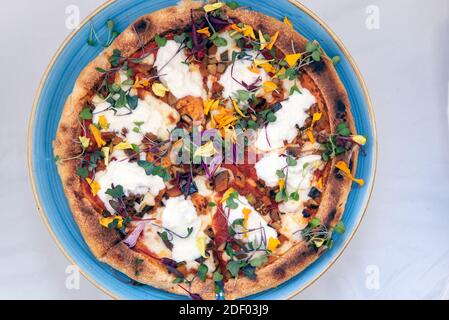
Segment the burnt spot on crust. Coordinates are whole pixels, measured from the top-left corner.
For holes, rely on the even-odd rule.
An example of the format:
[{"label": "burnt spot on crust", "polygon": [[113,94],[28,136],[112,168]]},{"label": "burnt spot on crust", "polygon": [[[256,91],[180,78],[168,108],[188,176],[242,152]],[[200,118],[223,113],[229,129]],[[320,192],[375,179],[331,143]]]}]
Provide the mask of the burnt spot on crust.
[{"label": "burnt spot on crust", "polygon": [[339,169],[338,168],[334,168],[334,175],[336,179],[340,181],[344,179],[344,178]]},{"label": "burnt spot on crust", "polygon": [[82,201],[84,197],[84,195],[82,193],[75,190],[73,193],[75,198],[79,201]]},{"label": "burnt spot on crust", "polygon": [[324,71],[325,71],[326,63],[325,65],[324,61],[320,60],[321,61],[316,61],[310,65],[312,70],[316,73],[319,74]]},{"label": "burnt spot on crust", "polygon": [[336,208],[332,209],[329,213],[326,218],[326,220],[324,224],[327,226],[329,226],[332,222],[336,216],[337,212]]},{"label": "burnt spot on crust", "polygon": [[273,277],[279,280],[285,279],[287,275],[287,271],[289,268],[293,268],[304,263],[311,256],[315,254],[317,253],[314,249],[314,248],[306,247],[308,248],[303,251],[298,252],[288,261],[284,262],[284,263],[273,270]]},{"label": "burnt spot on crust", "polygon": [[346,117],[346,112],[347,112],[345,103],[341,100],[339,100],[341,99],[337,100],[335,106],[336,118],[339,119],[344,120]]},{"label": "burnt spot on crust", "polygon": [[133,25],[134,30],[140,35],[146,33],[149,28],[150,28],[151,24],[147,19],[144,18],[139,20]]},{"label": "burnt spot on crust", "polygon": [[286,275],[286,273],[284,265],[282,265],[274,269],[273,274],[273,276],[277,279],[283,279]]},{"label": "burnt spot on crust", "polygon": [[72,187],[75,183],[77,179],[78,178],[73,177],[69,177],[66,181],[66,183],[68,187]]}]

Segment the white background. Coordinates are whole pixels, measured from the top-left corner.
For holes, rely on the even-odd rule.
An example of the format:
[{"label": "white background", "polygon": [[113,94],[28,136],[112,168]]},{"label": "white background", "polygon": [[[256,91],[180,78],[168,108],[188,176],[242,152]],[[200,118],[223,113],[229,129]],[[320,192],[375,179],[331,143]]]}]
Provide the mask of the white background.
[{"label": "white background", "polygon": [[[314,284],[299,295],[298,299],[422,298],[449,299],[449,141],[448,137],[449,55],[449,0],[338,0],[304,0],[303,3],[317,13],[341,38],[357,62],[366,80],[373,101],[378,127],[379,152],[378,173],[374,192],[362,226],[345,252],[332,268]],[[68,262],[52,240],[37,211],[29,182],[26,157],[28,120],[38,82],[52,56],[70,30],[66,28],[66,7],[71,4],[79,5],[81,17],[88,16],[103,0],[15,0],[2,2],[0,14],[0,135],[1,139],[0,168],[1,239],[0,244],[0,298],[50,299],[109,299],[106,295],[82,277],[79,290],[68,290],[65,285]],[[366,27],[367,9],[371,5],[378,6],[380,15],[380,28],[372,30]],[[379,281],[376,287],[377,272]]]}]

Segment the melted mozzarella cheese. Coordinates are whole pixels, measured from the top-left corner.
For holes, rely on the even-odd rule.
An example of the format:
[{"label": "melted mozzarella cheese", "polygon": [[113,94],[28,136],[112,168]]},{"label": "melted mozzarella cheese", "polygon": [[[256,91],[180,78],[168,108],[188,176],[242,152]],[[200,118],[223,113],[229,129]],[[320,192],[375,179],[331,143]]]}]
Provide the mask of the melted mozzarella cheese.
[{"label": "melted mozzarella cheese", "polygon": [[243,90],[247,91],[245,87],[240,84],[244,82],[248,85],[255,83],[259,77],[261,78],[258,84],[260,85],[269,79],[268,75],[263,69],[259,69],[261,73],[257,74],[249,70],[252,64],[254,59],[257,57],[258,53],[251,51],[247,51],[250,57],[246,57],[243,59],[239,59],[234,62],[234,67],[229,66],[221,76],[218,82],[223,86],[223,97],[226,98],[230,97],[234,97],[238,90]]},{"label": "melted mozzarella cheese", "polygon": [[217,51],[215,56],[217,61],[222,61],[221,57],[223,53],[228,52],[228,61],[232,61],[232,53],[235,52],[239,52],[242,50],[236,45],[236,41],[230,36],[229,32],[225,31],[226,32],[220,32],[219,37],[223,38],[227,41],[227,45],[223,46],[217,47]]},{"label": "melted mozzarella cheese", "polygon": [[255,166],[258,177],[263,180],[267,186],[272,187],[277,186],[279,178],[276,171],[288,167],[288,174],[286,183],[287,193],[298,192],[299,196],[299,201],[289,200],[279,204],[279,210],[282,212],[298,212],[301,210],[303,203],[307,200],[313,178],[313,172],[322,165],[321,156],[317,155],[310,155],[299,158],[295,166],[287,166],[287,158],[274,152],[272,152],[265,155],[262,159],[257,162]]},{"label": "melted mozzarella cheese", "polygon": [[[196,210],[191,200],[187,200],[182,196],[173,198],[169,198],[166,203],[161,216],[162,222],[162,226],[165,228],[178,235],[173,234],[173,240],[171,241],[173,245],[172,254],[172,259],[178,262],[187,261],[191,261],[201,257],[202,254],[197,246],[197,238],[201,236],[205,236],[202,230],[202,221],[200,217],[198,217]],[[188,228],[192,228],[191,234],[186,238],[180,238],[188,235]]]},{"label": "melted mozzarella cheese", "polygon": [[206,177],[204,176],[196,176],[194,179],[195,185],[196,185],[198,190],[198,194],[205,197],[209,197],[213,194],[213,190],[210,189],[207,185],[208,181]]},{"label": "melted mozzarella cheese", "polygon": [[300,93],[296,91],[285,101],[281,102],[282,108],[275,113],[276,117],[276,121],[270,123],[264,128],[258,130],[258,136],[256,142],[256,148],[261,151],[268,151],[280,148],[284,146],[284,141],[290,142],[295,138],[298,133],[297,127],[303,127],[305,120],[309,117],[306,112],[316,101],[315,97],[307,89],[302,88]]},{"label": "melted mozzarella cheese", "polygon": [[188,59],[183,50],[179,50],[181,45],[172,40],[168,40],[164,47],[159,48],[154,66],[157,68],[160,78],[163,83],[177,99],[180,99],[187,96],[200,97],[204,98],[206,96],[203,86],[203,79],[198,67],[193,64],[188,65],[184,62]]},{"label": "melted mozzarella cheese", "polygon": [[150,193],[155,196],[158,195],[161,190],[165,188],[164,180],[161,177],[152,175],[146,175],[145,170],[136,163],[135,162],[119,161],[111,161],[105,170],[97,173],[95,179],[101,187],[98,193],[99,198],[102,200],[109,212],[114,213],[114,210],[108,202],[113,198],[105,193],[110,188],[112,184],[115,186],[121,185],[126,196],[133,194],[142,194]]},{"label": "melted mozzarella cheese", "polygon": [[275,229],[269,226],[262,216],[250,205],[245,197],[239,195],[237,201],[239,205],[236,209],[232,209],[226,208],[223,204],[223,209],[225,213],[229,212],[228,221],[228,225],[232,225],[233,222],[238,219],[244,219],[243,209],[250,210],[249,216],[245,223],[245,228],[238,225],[235,228],[237,232],[241,232],[249,230],[253,230],[240,234],[236,234],[235,237],[244,241],[251,242],[257,246],[264,240],[266,241],[265,245],[271,237],[277,239],[277,233]]},{"label": "melted mozzarella cheese", "polygon": [[[96,105],[92,122],[97,123],[101,115],[105,116],[110,126],[105,131],[112,131],[120,133],[124,127],[127,131],[126,136],[127,142],[131,143],[140,144],[145,133],[152,133],[163,139],[167,139],[170,130],[174,128],[179,120],[179,116],[178,112],[167,104],[151,95],[147,94],[144,100],[139,99],[136,109],[131,112],[126,108],[119,108],[116,112],[109,110],[110,104],[105,101]],[[136,123],[142,123],[140,126],[140,132],[135,132],[133,129],[137,127]]]},{"label": "melted mozzarella cheese", "polygon": [[297,241],[301,239],[301,233],[300,231],[306,227],[308,223],[307,219],[305,219],[302,215],[295,212],[289,212],[281,215],[281,228],[279,229],[280,233],[287,237],[289,239],[293,241]]}]

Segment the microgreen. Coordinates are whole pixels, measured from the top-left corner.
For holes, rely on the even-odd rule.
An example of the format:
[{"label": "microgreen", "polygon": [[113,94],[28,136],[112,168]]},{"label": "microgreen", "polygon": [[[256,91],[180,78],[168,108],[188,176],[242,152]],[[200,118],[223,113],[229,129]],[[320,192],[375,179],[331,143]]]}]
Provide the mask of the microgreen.
[{"label": "microgreen", "polygon": [[267,263],[268,259],[267,255],[264,254],[254,258],[250,261],[250,265],[254,267],[260,267]]},{"label": "microgreen", "polygon": [[207,275],[208,269],[207,265],[203,264],[200,264],[198,268],[197,273],[198,277],[200,278],[202,282],[205,282]]},{"label": "microgreen", "polygon": [[115,199],[121,199],[124,195],[124,191],[122,186],[120,185],[116,185],[118,186],[111,185],[111,188],[107,189],[107,190],[105,193]]},{"label": "microgreen", "polygon": [[92,111],[90,108],[86,107],[79,113],[79,116],[81,120],[91,120],[93,118]]},{"label": "microgreen", "polygon": [[144,169],[146,174],[149,175],[153,175],[160,176],[164,181],[168,181],[172,178],[171,177],[167,169],[150,162],[143,160],[138,160],[138,165]]},{"label": "microgreen", "polygon": [[237,2],[235,1],[228,1],[230,2],[226,2],[226,5],[232,10],[234,10],[242,6]]},{"label": "microgreen", "polygon": [[342,234],[346,231],[344,223],[341,220],[334,228],[335,232],[340,233],[338,234]]},{"label": "microgreen", "polygon": [[164,47],[167,43],[167,39],[164,37],[162,37],[159,35],[157,33],[154,39],[157,44],[159,48]]},{"label": "microgreen", "polygon": [[83,178],[87,178],[89,174],[88,169],[84,167],[81,167],[76,170],[76,175],[77,175]]}]

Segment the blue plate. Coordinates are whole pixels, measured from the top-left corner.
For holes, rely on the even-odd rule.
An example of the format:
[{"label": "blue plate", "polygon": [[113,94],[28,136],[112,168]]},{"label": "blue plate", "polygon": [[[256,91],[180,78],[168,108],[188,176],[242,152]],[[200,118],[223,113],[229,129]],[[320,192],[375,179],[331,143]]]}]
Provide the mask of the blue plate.
[{"label": "blue plate", "polygon": [[[56,242],[71,262],[79,266],[85,276],[100,288],[113,297],[127,299],[185,299],[182,297],[147,286],[133,286],[127,283],[126,276],[111,272],[111,268],[95,259],[83,239],[69,209],[53,158],[52,145],[65,100],[70,93],[78,76],[85,66],[101,52],[101,46],[91,47],[86,44],[91,25],[86,21],[64,43],[47,69],[37,93],[30,124],[29,158],[30,174],[36,199],[42,216]],[[367,91],[362,78],[351,58],[335,35],[310,11],[299,4],[285,0],[278,0],[275,7],[270,0],[247,1],[239,0],[239,4],[250,6],[255,10],[280,19],[287,15],[297,30],[310,40],[317,39],[329,56],[340,55],[342,59],[337,66],[337,70],[348,92],[358,132],[368,137],[368,143],[365,148],[367,155],[360,157],[356,175],[367,182],[364,188],[355,186],[350,194],[343,219],[347,230],[345,234],[336,236],[333,249],[329,250],[316,262],[299,275],[278,287],[249,297],[249,299],[285,299],[294,295],[316,280],[339,256],[352,237],[360,222],[367,206],[374,180],[377,150],[374,119]],[[123,30],[133,21],[143,15],[176,4],[177,0],[119,0],[106,3],[89,17],[95,28],[99,37],[103,39],[107,38],[106,21],[112,17],[118,30]]]}]

